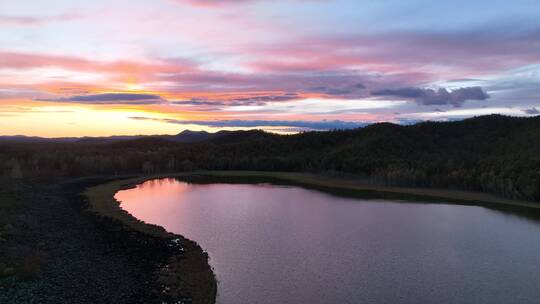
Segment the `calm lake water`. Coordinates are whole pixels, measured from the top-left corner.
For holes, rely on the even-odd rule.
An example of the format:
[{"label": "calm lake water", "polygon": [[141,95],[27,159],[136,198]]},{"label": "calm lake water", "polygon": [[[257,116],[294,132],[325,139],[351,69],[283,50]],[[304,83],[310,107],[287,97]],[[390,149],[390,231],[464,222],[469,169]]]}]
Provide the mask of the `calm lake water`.
[{"label": "calm lake water", "polygon": [[209,254],[218,279],[218,303],[225,304],[308,303],[313,304],[358,303],[540,303],[540,224],[534,221],[482,207],[438,204],[426,204],[338,197],[320,192],[296,187],[265,184],[190,184],[173,179],[161,179],[147,182],[132,189],[118,192],[116,196],[122,207],[136,217],[197,241]]}]

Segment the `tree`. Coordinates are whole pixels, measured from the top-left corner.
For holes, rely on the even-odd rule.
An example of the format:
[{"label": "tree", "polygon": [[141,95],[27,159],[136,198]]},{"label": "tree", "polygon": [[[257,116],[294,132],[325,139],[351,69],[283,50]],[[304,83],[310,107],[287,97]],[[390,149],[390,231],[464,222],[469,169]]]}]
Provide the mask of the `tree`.
[{"label": "tree", "polygon": [[14,179],[21,179],[23,176],[20,164],[19,164],[18,160],[13,160],[12,163],[12,167],[10,176]]}]

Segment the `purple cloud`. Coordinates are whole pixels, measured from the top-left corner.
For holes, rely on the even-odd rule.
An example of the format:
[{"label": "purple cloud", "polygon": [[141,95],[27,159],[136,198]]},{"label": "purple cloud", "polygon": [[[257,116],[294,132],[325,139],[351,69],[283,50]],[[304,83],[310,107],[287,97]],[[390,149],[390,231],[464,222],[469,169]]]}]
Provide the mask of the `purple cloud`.
[{"label": "purple cloud", "polygon": [[188,100],[175,101],[171,101],[170,104],[181,105],[206,106],[233,106],[256,105],[262,105],[266,104],[270,102],[281,102],[295,100],[302,98],[298,94],[294,93],[286,93],[288,94],[264,95],[256,95],[248,97],[233,97],[229,99],[223,99],[213,100],[201,98],[192,98]]},{"label": "purple cloud", "polygon": [[71,102],[89,104],[153,104],[162,103],[164,100],[159,95],[147,94],[117,93],[107,93],[103,94],[78,95],[67,97],[53,98],[35,99],[39,101],[58,102]]},{"label": "purple cloud", "polygon": [[525,113],[529,115],[540,115],[540,109],[535,108],[537,107],[533,107],[528,109],[523,110],[524,112]]},{"label": "purple cloud", "polygon": [[291,121],[283,120],[208,120],[204,121],[192,120],[164,119],[143,117],[130,117],[131,119],[140,120],[147,120],[158,121],[175,124],[186,125],[197,125],[220,128],[233,127],[287,127],[300,128],[308,130],[322,130],[345,129],[352,129],[362,127],[366,125],[366,123],[354,122],[339,120],[331,120],[311,121],[295,120]]},{"label": "purple cloud", "polygon": [[439,90],[410,87],[404,87],[406,88],[390,89],[384,89],[371,92],[372,96],[390,97],[394,97],[414,100],[418,105],[452,105],[456,107],[460,107],[465,102],[469,100],[487,100],[490,96],[480,87],[466,87],[457,89],[450,91],[444,88],[437,89]]}]

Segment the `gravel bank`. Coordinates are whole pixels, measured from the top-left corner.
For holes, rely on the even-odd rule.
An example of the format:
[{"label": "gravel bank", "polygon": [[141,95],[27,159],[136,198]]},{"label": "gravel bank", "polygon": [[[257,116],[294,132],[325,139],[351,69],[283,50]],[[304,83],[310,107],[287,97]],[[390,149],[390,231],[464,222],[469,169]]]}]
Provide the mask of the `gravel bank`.
[{"label": "gravel bank", "polygon": [[6,204],[16,200],[17,206],[5,220],[9,222],[11,232],[5,236],[0,246],[0,257],[15,268],[16,274],[0,279],[0,304],[21,303],[178,303],[178,298],[174,299],[163,293],[162,286],[157,279],[156,269],[163,267],[178,250],[167,240],[153,237],[128,229],[119,222],[97,217],[84,211],[86,200],[79,194],[86,188],[107,181],[103,179],[80,179],[55,183],[47,182],[22,182],[9,184],[9,193],[4,193],[0,200],[0,204]]}]

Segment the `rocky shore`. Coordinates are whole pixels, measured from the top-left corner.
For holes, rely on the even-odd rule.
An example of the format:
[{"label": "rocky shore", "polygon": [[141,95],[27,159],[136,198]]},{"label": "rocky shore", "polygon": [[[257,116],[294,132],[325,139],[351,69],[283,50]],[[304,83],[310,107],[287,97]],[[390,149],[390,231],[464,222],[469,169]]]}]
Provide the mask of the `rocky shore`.
[{"label": "rocky shore", "polygon": [[211,304],[215,302],[217,290],[217,284],[216,279],[208,261],[209,257],[197,243],[175,234],[168,232],[160,226],[149,224],[139,220],[121,208],[119,202],[113,198],[117,191],[133,187],[150,177],[140,177],[128,179],[119,179],[93,187],[87,189],[84,194],[87,199],[88,210],[97,217],[120,224],[125,229],[134,233],[140,233],[150,238],[164,242],[169,250],[168,258],[160,264],[160,269],[155,273],[161,296],[175,303]]},{"label": "rocky shore", "polygon": [[[206,303],[215,302],[216,282],[207,261],[207,256],[198,245],[179,236],[168,234],[161,236],[152,235],[132,228],[116,219],[88,212],[88,199],[80,194],[87,188],[108,182],[107,178],[87,178],[74,180],[9,182],[0,193],[0,267],[0,303]],[[185,273],[198,273],[198,278],[205,278],[208,282],[189,282]],[[206,290],[196,290],[204,285]]]},{"label": "rocky shore", "polygon": [[537,218],[538,204],[504,199],[483,193],[438,189],[384,187],[370,184],[357,179],[345,179],[319,175],[275,172],[229,172],[202,171],[195,172],[139,177],[98,177],[51,181],[47,180],[20,181],[4,180],[0,189],[0,303],[191,303],[211,304],[215,302],[217,285],[213,272],[208,263],[208,256],[196,243],[166,231],[161,227],[142,222],[121,209],[113,195],[119,190],[132,187],[148,179],[167,177],[213,182],[224,179],[228,182],[237,182],[273,181],[312,188],[347,196],[366,195],[378,197],[396,196],[422,200],[449,202],[480,205],[496,209],[507,208],[524,216]]}]

